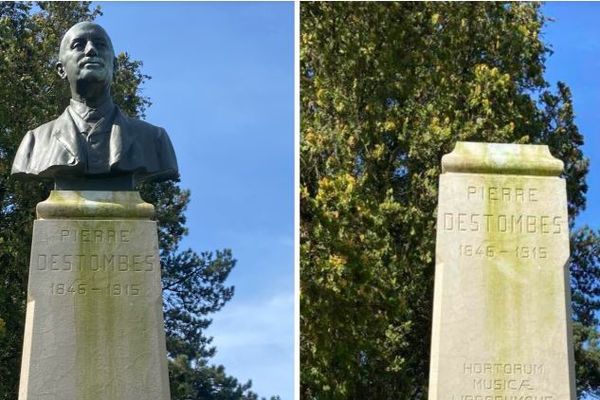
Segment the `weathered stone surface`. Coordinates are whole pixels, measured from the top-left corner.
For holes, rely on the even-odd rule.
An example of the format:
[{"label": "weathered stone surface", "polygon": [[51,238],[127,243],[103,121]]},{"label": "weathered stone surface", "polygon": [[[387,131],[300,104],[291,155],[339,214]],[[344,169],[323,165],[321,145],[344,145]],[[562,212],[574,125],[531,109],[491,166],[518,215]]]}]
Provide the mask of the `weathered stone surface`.
[{"label": "weathered stone surface", "polygon": [[546,146],[470,143],[458,143],[453,153],[444,157],[440,183],[437,231],[436,268],[429,400],[575,400],[573,357],[569,308],[570,304],[567,264],[569,253],[569,241],[565,181],[558,176],[562,170],[562,163],[551,156]]},{"label": "weathered stone surface", "polygon": [[138,192],[132,191],[67,191],[53,190],[46,201],[38,203],[36,207],[37,219],[44,219],[151,219],[154,215],[154,206],[144,202]]},{"label": "weathered stone surface", "polygon": [[[53,218],[35,220],[30,269],[26,326],[19,400],[111,400],[170,399],[168,380],[156,222],[140,218],[140,209],[148,213],[152,206],[142,206],[137,192],[55,192],[42,206],[42,215]],[[111,219],[107,210],[117,210],[118,219]],[[99,210],[100,219],[92,218],[94,206]],[[78,215],[80,219],[65,219],[70,215]]]}]

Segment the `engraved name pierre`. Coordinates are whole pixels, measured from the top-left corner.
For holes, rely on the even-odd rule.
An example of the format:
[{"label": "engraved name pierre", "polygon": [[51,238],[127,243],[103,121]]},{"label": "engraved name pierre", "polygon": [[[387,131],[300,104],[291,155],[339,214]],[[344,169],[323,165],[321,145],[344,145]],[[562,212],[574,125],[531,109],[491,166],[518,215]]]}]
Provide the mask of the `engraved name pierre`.
[{"label": "engraved name pierre", "polygon": [[67,243],[130,243],[131,231],[127,229],[60,229],[60,242]]},{"label": "engraved name pierre", "polygon": [[466,193],[466,199],[476,201],[476,200],[494,202],[517,203],[533,203],[538,202],[539,196],[539,190],[535,187],[516,187],[493,185],[468,185]]}]

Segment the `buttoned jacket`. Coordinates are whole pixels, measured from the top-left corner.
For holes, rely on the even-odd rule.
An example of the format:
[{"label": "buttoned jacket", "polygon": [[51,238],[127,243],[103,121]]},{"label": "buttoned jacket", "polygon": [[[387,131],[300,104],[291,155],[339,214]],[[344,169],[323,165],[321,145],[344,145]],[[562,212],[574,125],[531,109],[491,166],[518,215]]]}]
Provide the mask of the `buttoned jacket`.
[{"label": "buttoned jacket", "polygon": [[[164,180],[178,177],[178,167],[172,144],[164,129],[125,115],[117,107],[110,133],[108,155],[109,174],[134,174],[137,181],[146,180]],[[53,179],[56,175],[87,176],[85,152],[78,137],[80,134],[67,108],[61,116],[27,133],[19,146],[12,168],[12,174],[18,176]]]}]

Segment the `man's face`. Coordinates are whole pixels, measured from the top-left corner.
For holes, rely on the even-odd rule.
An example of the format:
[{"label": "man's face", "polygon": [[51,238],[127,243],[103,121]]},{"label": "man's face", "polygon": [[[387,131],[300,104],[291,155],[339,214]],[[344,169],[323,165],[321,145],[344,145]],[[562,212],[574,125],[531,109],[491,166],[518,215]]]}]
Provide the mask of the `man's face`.
[{"label": "man's face", "polygon": [[67,78],[71,82],[83,80],[88,81],[105,82],[109,83],[112,81],[114,58],[114,51],[111,43],[105,31],[99,26],[92,23],[85,22],[74,25],[65,35],[61,44],[59,59],[57,66],[58,73],[63,79]]}]

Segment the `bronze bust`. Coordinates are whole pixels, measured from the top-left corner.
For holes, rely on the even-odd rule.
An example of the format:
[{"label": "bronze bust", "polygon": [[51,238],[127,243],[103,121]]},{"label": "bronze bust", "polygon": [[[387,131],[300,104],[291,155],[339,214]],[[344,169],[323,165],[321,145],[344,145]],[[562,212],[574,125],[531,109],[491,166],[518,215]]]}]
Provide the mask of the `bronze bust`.
[{"label": "bronze bust", "polygon": [[178,170],[176,158],[170,139],[164,129],[127,116],[114,105],[110,92],[115,60],[114,50],[109,36],[101,26],[90,22],[81,22],[70,28],[63,37],[56,67],[60,78],[68,80],[71,93],[70,104],[61,116],[26,133],[21,143],[12,166],[12,175],[19,177],[54,180],[56,189],[71,190],[132,190],[137,182],[148,180],[157,181],[178,178]]}]

